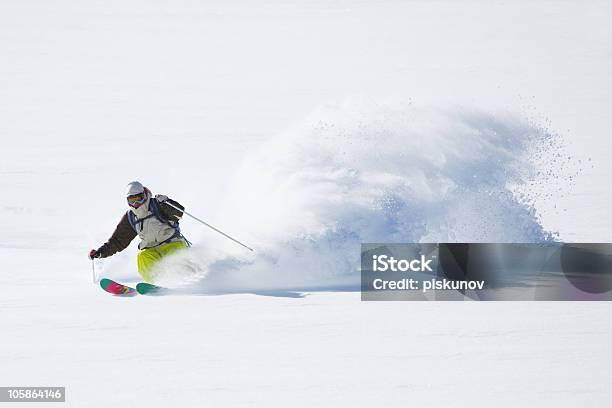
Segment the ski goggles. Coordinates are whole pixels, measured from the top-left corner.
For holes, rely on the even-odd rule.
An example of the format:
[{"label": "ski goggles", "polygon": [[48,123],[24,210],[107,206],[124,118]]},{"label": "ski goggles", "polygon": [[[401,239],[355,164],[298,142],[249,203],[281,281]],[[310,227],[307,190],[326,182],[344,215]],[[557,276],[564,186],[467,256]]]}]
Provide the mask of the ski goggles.
[{"label": "ski goggles", "polygon": [[128,205],[132,207],[137,208],[142,205],[145,201],[146,200],[146,196],[145,192],[144,192],[137,194],[128,196],[127,199]]}]

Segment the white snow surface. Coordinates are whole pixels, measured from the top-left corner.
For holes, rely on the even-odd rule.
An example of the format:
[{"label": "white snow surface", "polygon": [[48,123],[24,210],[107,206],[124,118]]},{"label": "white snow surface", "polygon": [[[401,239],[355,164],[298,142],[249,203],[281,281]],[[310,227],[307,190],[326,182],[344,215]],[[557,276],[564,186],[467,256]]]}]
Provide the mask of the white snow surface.
[{"label": "white snow surface", "polygon": [[[610,2],[394,1],[121,1],[87,2],[23,0],[0,3],[0,211],[0,386],[67,386],[67,407],[163,406],[531,406],[562,407],[611,405],[612,308],[607,302],[361,302],[358,291],[359,242],[540,242],[553,239],[574,242],[610,242],[610,160],[612,37]],[[106,241],[125,210],[124,185],[135,179],[185,205],[192,212],[256,248],[252,254],[187,218],[181,223],[201,270],[196,275],[180,270],[172,260],[160,273],[160,281],[172,287],[188,281],[193,289],[188,295],[115,298],[93,285],[87,252]],[[136,284],[135,243],[125,251],[96,265],[100,276]]]}]

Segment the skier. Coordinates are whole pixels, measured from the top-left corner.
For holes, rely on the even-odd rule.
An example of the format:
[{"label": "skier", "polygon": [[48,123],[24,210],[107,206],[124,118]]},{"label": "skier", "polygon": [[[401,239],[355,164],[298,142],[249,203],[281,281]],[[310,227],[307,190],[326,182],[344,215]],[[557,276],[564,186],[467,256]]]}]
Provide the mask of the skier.
[{"label": "skier", "polygon": [[[123,216],[109,240],[97,249],[92,249],[89,254],[89,259],[109,257],[125,249],[137,235],[141,238],[137,260],[138,272],[145,282],[152,282],[154,277],[151,272],[156,263],[166,255],[188,247],[189,243],[180,232],[179,221],[183,214],[184,207],[177,202],[164,195],[157,195],[153,197],[150,190],[137,181],[128,184],[127,199],[129,209]],[[181,209],[172,208],[174,206]]]}]

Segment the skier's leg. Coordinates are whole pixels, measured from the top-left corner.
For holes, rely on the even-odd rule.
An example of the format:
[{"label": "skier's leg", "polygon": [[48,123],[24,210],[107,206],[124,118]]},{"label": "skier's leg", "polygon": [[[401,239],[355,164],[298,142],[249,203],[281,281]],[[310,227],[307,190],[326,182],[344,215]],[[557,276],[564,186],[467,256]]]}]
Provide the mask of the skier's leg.
[{"label": "skier's leg", "polygon": [[138,272],[145,282],[153,283],[152,269],[162,257],[182,249],[188,248],[187,243],[182,240],[161,245],[157,247],[145,249],[139,252],[137,261],[138,265]]},{"label": "skier's leg", "polygon": [[162,255],[156,248],[150,248],[139,251],[137,259],[138,268],[138,272],[142,278],[146,282],[151,282],[153,281],[151,272],[154,265],[161,259]]}]

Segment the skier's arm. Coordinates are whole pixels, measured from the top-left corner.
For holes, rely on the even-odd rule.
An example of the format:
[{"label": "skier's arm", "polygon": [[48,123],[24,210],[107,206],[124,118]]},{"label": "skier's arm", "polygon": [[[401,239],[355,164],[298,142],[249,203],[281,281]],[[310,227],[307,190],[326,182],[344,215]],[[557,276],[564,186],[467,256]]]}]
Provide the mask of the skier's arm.
[{"label": "skier's arm", "polygon": [[[160,202],[160,208],[161,210],[168,220],[176,222],[179,221],[183,214],[184,206],[177,202],[171,199],[167,198],[164,201]],[[172,206],[179,208],[181,209],[178,210]]]},{"label": "skier's arm", "polygon": [[114,232],[107,242],[101,246],[98,250],[102,258],[110,256],[125,249],[137,235],[135,231],[130,224],[126,212],[117,226]]}]

